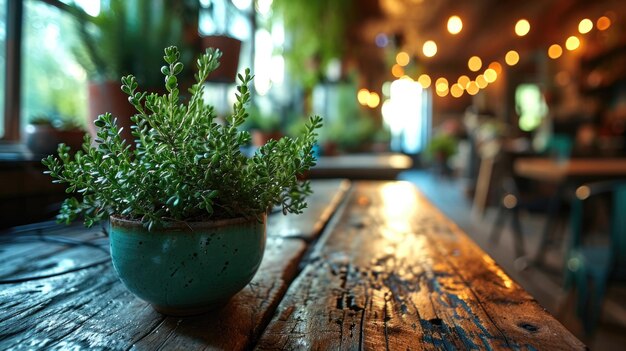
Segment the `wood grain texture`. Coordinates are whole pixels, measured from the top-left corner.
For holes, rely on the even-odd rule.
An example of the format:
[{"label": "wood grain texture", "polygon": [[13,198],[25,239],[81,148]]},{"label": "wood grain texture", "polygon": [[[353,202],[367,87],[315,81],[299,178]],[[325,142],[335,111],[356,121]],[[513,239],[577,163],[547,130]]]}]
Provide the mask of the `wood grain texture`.
[{"label": "wood grain texture", "polygon": [[303,241],[269,238],[267,245],[264,260],[255,278],[222,309],[203,316],[187,318],[165,317],[156,312],[146,303],[136,298],[122,286],[109,263],[72,274],[20,284],[5,285],[0,293],[0,349],[69,349],[74,348],[122,350],[132,347],[151,350],[163,347],[174,349],[197,349],[212,348],[234,350],[244,350],[266,324],[293,277],[306,246]]},{"label": "wood grain texture", "polygon": [[309,242],[317,238],[343,198],[350,186],[350,182],[346,180],[331,179],[327,180],[315,180],[311,182],[313,193],[307,200],[308,206],[301,215],[274,213],[268,217],[268,235],[289,238],[299,238]]},{"label": "wood grain texture", "polygon": [[330,350],[351,349],[428,350],[502,349],[523,350],[580,350],[586,347],[580,342],[507,275],[459,229],[447,219],[408,183],[392,182],[357,183],[348,195],[347,202],[336,222],[320,239],[309,263],[291,286],[257,346],[259,350],[303,349]]},{"label": "wood grain texture", "polygon": [[[252,282],[221,309],[202,316],[183,318],[166,317],[156,312],[146,303],[133,296],[121,283],[109,262],[92,268],[55,277],[16,284],[0,284],[0,349],[83,349],[124,350],[132,348],[151,350],[164,348],[185,350],[206,349],[241,350],[251,348],[271,318],[278,304],[297,273],[299,264],[308,246],[307,242],[301,239],[313,240],[324,227],[349,186],[349,182],[335,181],[313,181],[314,194],[309,200],[309,209],[297,218],[273,213],[268,226],[268,240],[263,261]],[[35,241],[13,245],[0,244],[0,259],[4,260],[0,273],[0,279],[15,278],[57,272],[68,266],[70,259],[73,266],[85,264],[106,254],[89,247],[73,247]],[[55,227],[44,229],[46,237],[62,236],[92,242],[103,242],[97,230],[87,230],[79,226],[67,227]],[[8,233],[13,236],[33,233]]]}]

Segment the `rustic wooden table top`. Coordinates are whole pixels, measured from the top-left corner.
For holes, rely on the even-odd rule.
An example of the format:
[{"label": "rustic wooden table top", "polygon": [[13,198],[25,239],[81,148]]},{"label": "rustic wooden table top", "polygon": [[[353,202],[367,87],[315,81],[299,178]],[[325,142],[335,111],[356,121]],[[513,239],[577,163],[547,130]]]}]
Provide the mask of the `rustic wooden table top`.
[{"label": "rustic wooden table top", "polygon": [[[400,182],[347,182],[334,180],[313,182],[316,193],[310,200],[310,209],[299,217],[272,215],[269,220],[267,249],[261,268],[251,283],[220,310],[201,316],[185,318],[163,316],[127,291],[118,280],[107,258],[107,240],[98,230],[52,226],[37,231],[29,230],[3,235],[0,245],[0,349],[104,349],[108,350],[147,349],[201,350],[288,349],[346,350],[359,349],[421,350],[450,349],[573,350],[586,348],[581,343],[496,265],[494,261],[436,209],[411,184]],[[55,245],[48,241],[67,237],[94,244],[90,246]],[[75,272],[34,280],[26,280],[33,275],[48,275],[98,262],[104,262]]]}]

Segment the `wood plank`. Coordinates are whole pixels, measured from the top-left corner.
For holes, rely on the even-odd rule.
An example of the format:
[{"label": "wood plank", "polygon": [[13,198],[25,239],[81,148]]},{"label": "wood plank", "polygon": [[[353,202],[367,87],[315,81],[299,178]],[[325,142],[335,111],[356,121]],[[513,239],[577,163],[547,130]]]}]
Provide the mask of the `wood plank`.
[{"label": "wood plank", "polygon": [[313,193],[308,199],[308,208],[304,210],[304,213],[297,215],[292,214],[284,215],[280,212],[271,214],[268,218],[268,235],[289,238],[300,238],[308,242],[317,238],[343,198],[351,183],[347,180],[333,179],[331,180],[315,180],[311,181]]},{"label": "wood plank", "polygon": [[430,204],[411,184],[398,182],[357,183],[348,195],[345,207],[319,241],[309,263],[291,286],[257,346],[258,350],[299,349],[362,349],[420,350],[447,349],[582,350],[586,347],[551,316],[530,296],[514,282],[476,245],[459,229]]},{"label": "wood plank", "polygon": [[67,275],[20,284],[4,286],[0,294],[0,349],[23,348],[29,349],[74,348],[124,350],[134,346],[141,349],[155,349],[162,347],[181,349],[192,349],[213,348],[236,350],[246,349],[267,323],[290,282],[296,274],[298,264],[307,246],[303,241],[269,238],[264,259],[258,273],[250,284],[239,293],[222,309],[203,316],[188,318],[165,317],[156,312],[146,303],[136,298],[124,288],[109,264]]},{"label": "wood plank", "polygon": [[[307,242],[296,238],[285,239],[280,236],[290,236],[278,231],[282,228],[298,237],[313,239],[323,228],[337,205],[342,200],[349,183],[338,181],[314,181],[313,186],[316,194],[309,199],[310,209],[300,217],[302,222],[288,217],[287,221],[278,220],[274,227],[268,226],[268,241],[263,262],[253,281],[220,310],[199,317],[183,318],[166,317],[157,313],[146,303],[136,298],[123,287],[109,263],[69,274],[17,284],[4,284],[0,296],[0,349],[23,348],[29,349],[76,348],[119,350],[131,348],[152,349],[163,347],[179,349],[197,349],[212,348],[238,350],[250,348],[270,319],[285,291],[297,273],[298,265],[306,250]],[[29,269],[41,268],[47,261],[69,255],[83,261],[94,254],[92,248],[52,248],[40,243],[33,243],[30,251],[23,246],[20,255],[7,248],[2,254]],[[78,230],[74,227],[52,227],[45,230],[46,236],[59,235],[76,237],[82,240],[95,239],[93,230]],[[10,268],[6,274],[24,273]]]},{"label": "wood plank", "polygon": [[[14,233],[7,233],[0,236],[0,259],[3,263],[0,267],[0,280],[15,279],[53,274],[82,266],[108,257],[108,240],[102,230],[97,228],[86,229],[80,225],[67,226],[57,225],[45,228],[45,236],[40,230],[33,230]],[[95,247],[86,247],[83,243],[88,243]]]}]

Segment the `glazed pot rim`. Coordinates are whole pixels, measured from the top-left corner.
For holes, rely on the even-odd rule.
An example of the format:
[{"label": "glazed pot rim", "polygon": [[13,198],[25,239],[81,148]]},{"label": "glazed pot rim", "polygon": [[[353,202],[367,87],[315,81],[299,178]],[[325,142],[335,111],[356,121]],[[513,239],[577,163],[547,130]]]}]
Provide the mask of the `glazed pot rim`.
[{"label": "glazed pot rim", "polygon": [[[191,231],[208,229],[234,225],[258,222],[256,215],[248,218],[244,217],[240,217],[225,219],[211,220],[207,221],[189,222],[181,221],[177,222],[171,221],[166,221],[163,227],[156,230],[155,232],[164,231]],[[140,220],[132,220],[119,217],[115,215],[110,215],[110,224],[113,226],[131,229],[143,229],[145,228]],[[267,219],[267,214],[264,213],[261,215],[262,223],[266,223]]]}]

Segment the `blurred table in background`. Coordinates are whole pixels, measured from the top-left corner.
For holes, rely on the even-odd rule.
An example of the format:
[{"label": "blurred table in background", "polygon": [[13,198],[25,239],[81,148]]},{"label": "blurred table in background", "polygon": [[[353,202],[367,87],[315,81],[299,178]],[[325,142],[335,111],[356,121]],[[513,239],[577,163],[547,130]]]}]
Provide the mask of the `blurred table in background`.
[{"label": "blurred table in background", "polygon": [[607,178],[613,178],[626,177],[626,158],[576,158],[560,161],[555,159],[545,158],[520,158],[514,162],[514,171],[519,176],[540,181],[561,182],[570,179],[579,179],[584,181],[595,180],[599,180]]},{"label": "blurred table in background", "polygon": [[398,153],[387,153],[383,154],[356,154],[333,156],[321,156],[318,160],[317,165],[308,172],[307,177],[311,179],[320,178],[337,178],[358,179],[381,180],[391,180],[396,179],[398,174],[403,171],[410,169],[413,165],[413,161],[409,156]]},{"label": "blurred table in background", "polygon": [[534,260],[536,264],[542,264],[544,255],[557,227],[557,220],[561,213],[562,202],[568,192],[573,193],[578,186],[588,182],[612,179],[626,178],[626,158],[574,158],[562,160],[547,158],[519,158],[514,163],[514,171],[517,176],[543,182],[555,183],[557,187],[549,202],[546,214],[546,223],[542,235],[540,245]]}]

